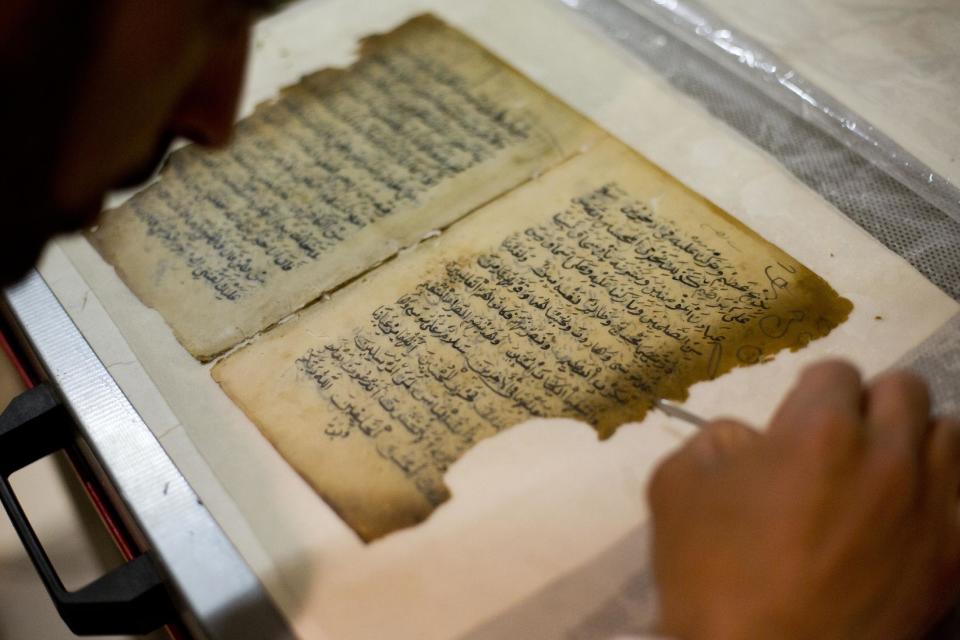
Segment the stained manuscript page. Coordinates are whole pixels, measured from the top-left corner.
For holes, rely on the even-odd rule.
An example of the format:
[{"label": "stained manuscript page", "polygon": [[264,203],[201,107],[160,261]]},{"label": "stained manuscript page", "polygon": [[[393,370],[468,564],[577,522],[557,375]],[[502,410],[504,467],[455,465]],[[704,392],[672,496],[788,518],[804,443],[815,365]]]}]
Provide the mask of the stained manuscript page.
[{"label": "stained manuscript page", "polygon": [[501,62],[471,40],[432,17],[422,15],[387,35],[366,39],[359,61],[346,70],[326,70],[313,74],[239,124],[235,142],[227,153],[213,154],[191,147],[174,153],[159,182],[107,217],[90,239],[141,300],[162,314],[181,342],[195,356],[205,361],[269,326],[417,240],[570,157],[602,134],[596,127]]},{"label": "stained manuscript page", "polygon": [[737,366],[759,363],[781,350],[801,348],[845,321],[852,307],[823,280],[615,140],[611,139],[477,212],[438,239],[395,261],[224,360],[213,375],[277,448],[362,538],[369,540],[420,521],[449,496],[442,477],[447,468],[475,443],[534,416],[571,417],[593,425],[607,437],[622,423],[641,420],[655,398],[683,399],[690,385],[713,378]]}]

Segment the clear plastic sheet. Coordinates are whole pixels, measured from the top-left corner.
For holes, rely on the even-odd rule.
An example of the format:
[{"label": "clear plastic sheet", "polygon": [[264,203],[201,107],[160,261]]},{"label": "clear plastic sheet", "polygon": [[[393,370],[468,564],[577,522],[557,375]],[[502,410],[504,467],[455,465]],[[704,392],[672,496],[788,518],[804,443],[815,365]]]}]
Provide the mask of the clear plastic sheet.
[{"label": "clear plastic sheet", "polygon": [[565,4],[649,66],[661,73],[673,86],[700,102],[704,107],[779,160],[789,170],[894,252],[899,254],[956,300],[960,300],[960,191],[871,124],[810,83],[771,52],[745,34],[739,33],[693,0],[561,0]]}]

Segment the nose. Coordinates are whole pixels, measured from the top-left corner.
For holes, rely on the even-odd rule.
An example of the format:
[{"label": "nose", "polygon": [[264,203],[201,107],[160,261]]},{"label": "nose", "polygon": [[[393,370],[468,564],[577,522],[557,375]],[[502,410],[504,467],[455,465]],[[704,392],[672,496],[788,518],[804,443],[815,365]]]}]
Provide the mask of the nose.
[{"label": "nose", "polygon": [[204,64],[174,110],[169,123],[172,133],[208,147],[223,147],[230,141],[244,77],[250,37],[250,24],[246,22],[225,34],[210,50]]}]

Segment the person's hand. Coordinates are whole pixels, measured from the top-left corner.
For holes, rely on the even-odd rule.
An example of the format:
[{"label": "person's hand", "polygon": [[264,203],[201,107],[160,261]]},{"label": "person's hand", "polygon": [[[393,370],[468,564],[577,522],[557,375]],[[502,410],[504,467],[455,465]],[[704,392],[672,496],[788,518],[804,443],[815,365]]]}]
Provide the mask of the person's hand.
[{"label": "person's hand", "polygon": [[649,490],[654,532],[653,562],[660,595],[661,633],[684,640],[771,639],[889,639],[918,637],[953,603],[960,578],[960,523],[957,504],[960,485],[960,425],[953,420],[931,419],[926,385],[907,373],[888,374],[864,387],[856,370],[841,362],[827,362],[808,369],[782,404],[764,435],[733,421],[713,422],[656,471]]}]

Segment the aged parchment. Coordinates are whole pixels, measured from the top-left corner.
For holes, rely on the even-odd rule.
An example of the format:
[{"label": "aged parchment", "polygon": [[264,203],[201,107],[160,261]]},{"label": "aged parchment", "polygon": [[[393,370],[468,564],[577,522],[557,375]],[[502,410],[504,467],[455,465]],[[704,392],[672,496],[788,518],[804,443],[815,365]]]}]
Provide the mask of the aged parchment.
[{"label": "aged parchment", "polygon": [[213,375],[277,448],[366,541],[420,521],[450,496],[442,478],[446,470],[475,443],[533,417],[570,417],[592,424],[606,438],[622,423],[641,420],[655,398],[683,399],[692,383],[712,379],[737,366],[761,363],[783,349],[798,349],[844,322],[853,306],[816,275],[614,139],[608,140],[470,216],[442,236],[370,275],[220,363]]},{"label": "aged parchment", "polygon": [[90,239],[144,303],[159,310],[188,351],[206,361],[267,327],[409,245],[585,148],[602,135],[600,130],[463,35],[430,16],[420,16],[387,35],[366,39],[359,61],[346,70],[324,70],[311,75],[239,124],[235,143],[225,153],[213,154],[191,147],[173,154],[159,182],[105,218]]}]

